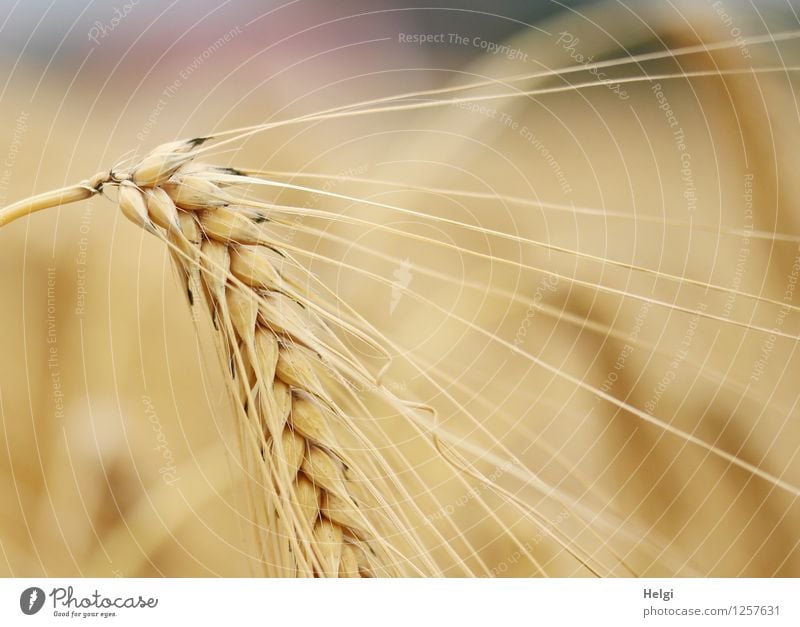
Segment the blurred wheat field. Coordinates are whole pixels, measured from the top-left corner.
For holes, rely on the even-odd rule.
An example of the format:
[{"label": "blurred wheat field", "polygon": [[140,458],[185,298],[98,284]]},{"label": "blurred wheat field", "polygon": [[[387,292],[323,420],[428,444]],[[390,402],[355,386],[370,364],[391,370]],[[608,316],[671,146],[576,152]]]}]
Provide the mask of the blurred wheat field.
[{"label": "blurred wheat field", "polygon": [[[36,32],[31,49],[11,36],[3,57],[0,205],[78,181],[162,142],[288,119],[372,99],[487,81],[480,89],[408,97],[397,110],[273,127],[213,156],[217,165],[264,170],[274,179],[319,191],[281,190],[278,201],[332,215],[299,220],[290,245],[313,252],[305,261],[322,283],[384,334],[398,356],[382,379],[389,390],[435,408],[435,422],[463,444],[460,455],[494,487],[433,454],[425,436],[376,405],[370,418],[389,444],[374,451],[390,460],[407,493],[394,505],[411,519],[430,556],[446,576],[796,576],[800,574],[798,372],[800,242],[794,152],[799,125],[795,88],[800,26],[791,2],[730,2],[721,3],[595,2],[564,8],[553,3],[446,5],[411,10],[399,4],[307,3],[261,10],[247,3],[179,5],[161,17],[138,5],[105,36],[87,40],[96,19],[108,29],[114,6],[34,12],[7,7],[3,31]],[[27,217],[0,230],[3,288],[0,408],[2,414],[0,547],[3,576],[246,576],[260,573],[236,430],[207,320],[194,325],[164,245],[124,220],[107,198],[94,199]],[[404,44],[399,34],[448,34],[447,43]]]}]

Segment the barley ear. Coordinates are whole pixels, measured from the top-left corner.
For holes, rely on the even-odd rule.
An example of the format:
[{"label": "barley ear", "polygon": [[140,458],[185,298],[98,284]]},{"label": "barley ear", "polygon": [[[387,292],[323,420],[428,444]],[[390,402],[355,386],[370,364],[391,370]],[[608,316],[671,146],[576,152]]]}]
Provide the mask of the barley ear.
[{"label": "barley ear", "polygon": [[250,493],[254,520],[259,526],[258,549],[267,573],[293,576],[348,577],[401,574],[408,564],[385,538],[402,536],[416,542],[416,537],[397,528],[398,517],[381,513],[392,509],[385,497],[350,457],[341,437],[356,433],[352,419],[337,404],[336,394],[352,394],[366,371],[349,355],[318,313],[325,313],[304,291],[304,281],[286,276],[302,269],[288,261],[269,231],[269,218],[262,209],[229,203],[226,194],[213,180],[220,168],[204,169],[192,161],[201,139],[162,145],[126,173],[99,174],[80,184],[28,198],[0,211],[0,225],[42,209],[93,197],[107,185],[117,186],[119,209],[132,223],[158,236],[169,248],[193,312],[205,311],[213,322],[228,388],[237,417],[243,460],[257,465]]}]

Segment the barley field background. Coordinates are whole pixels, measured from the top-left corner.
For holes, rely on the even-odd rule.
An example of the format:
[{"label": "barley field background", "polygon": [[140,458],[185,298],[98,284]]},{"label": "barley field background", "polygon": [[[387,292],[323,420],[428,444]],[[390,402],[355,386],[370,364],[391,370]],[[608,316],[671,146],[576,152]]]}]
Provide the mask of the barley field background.
[{"label": "barley field background", "polygon": [[[384,495],[418,541],[403,556],[420,574],[450,576],[800,576],[800,356],[800,240],[797,71],[800,66],[800,7],[792,0],[532,2],[190,1],[0,2],[0,207],[34,194],[76,183],[165,143],[264,123],[272,126],[202,157],[212,164],[260,171],[270,180],[292,184],[276,191],[278,202],[307,210],[284,235],[288,246],[313,252],[305,266],[341,301],[378,330],[392,356],[379,380],[393,395],[428,406],[421,429],[376,402],[355,421],[373,436],[374,447],[352,453],[386,460],[398,489]],[[28,216],[0,229],[0,339],[0,574],[7,576],[237,577],[263,573],[266,556],[253,544],[261,529],[251,513],[249,477],[208,319],[194,320],[165,244],[124,219],[111,194]],[[372,101],[334,117],[312,114]]]}]

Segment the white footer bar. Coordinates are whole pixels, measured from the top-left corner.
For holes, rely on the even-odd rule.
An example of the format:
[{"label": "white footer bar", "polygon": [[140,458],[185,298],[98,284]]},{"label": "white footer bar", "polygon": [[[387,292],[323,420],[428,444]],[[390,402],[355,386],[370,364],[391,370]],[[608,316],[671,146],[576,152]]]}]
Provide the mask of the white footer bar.
[{"label": "white footer bar", "polygon": [[1,579],[0,584],[0,625],[82,625],[135,626],[181,625],[181,621],[199,621],[199,625],[237,626],[242,625],[311,625],[328,627],[370,625],[411,627],[493,625],[605,625],[800,625],[800,579],[680,579],[578,580],[574,579],[394,580],[142,579]]}]

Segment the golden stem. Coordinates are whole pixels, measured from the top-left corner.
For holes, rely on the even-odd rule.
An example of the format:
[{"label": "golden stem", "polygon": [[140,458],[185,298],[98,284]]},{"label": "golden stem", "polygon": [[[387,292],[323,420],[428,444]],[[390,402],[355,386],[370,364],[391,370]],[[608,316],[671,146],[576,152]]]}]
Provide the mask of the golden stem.
[{"label": "golden stem", "polygon": [[39,194],[19,201],[0,210],[0,227],[5,225],[19,218],[41,210],[87,199],[98,193],[98,189],[93,188],[87,180],[78,184]]}]

